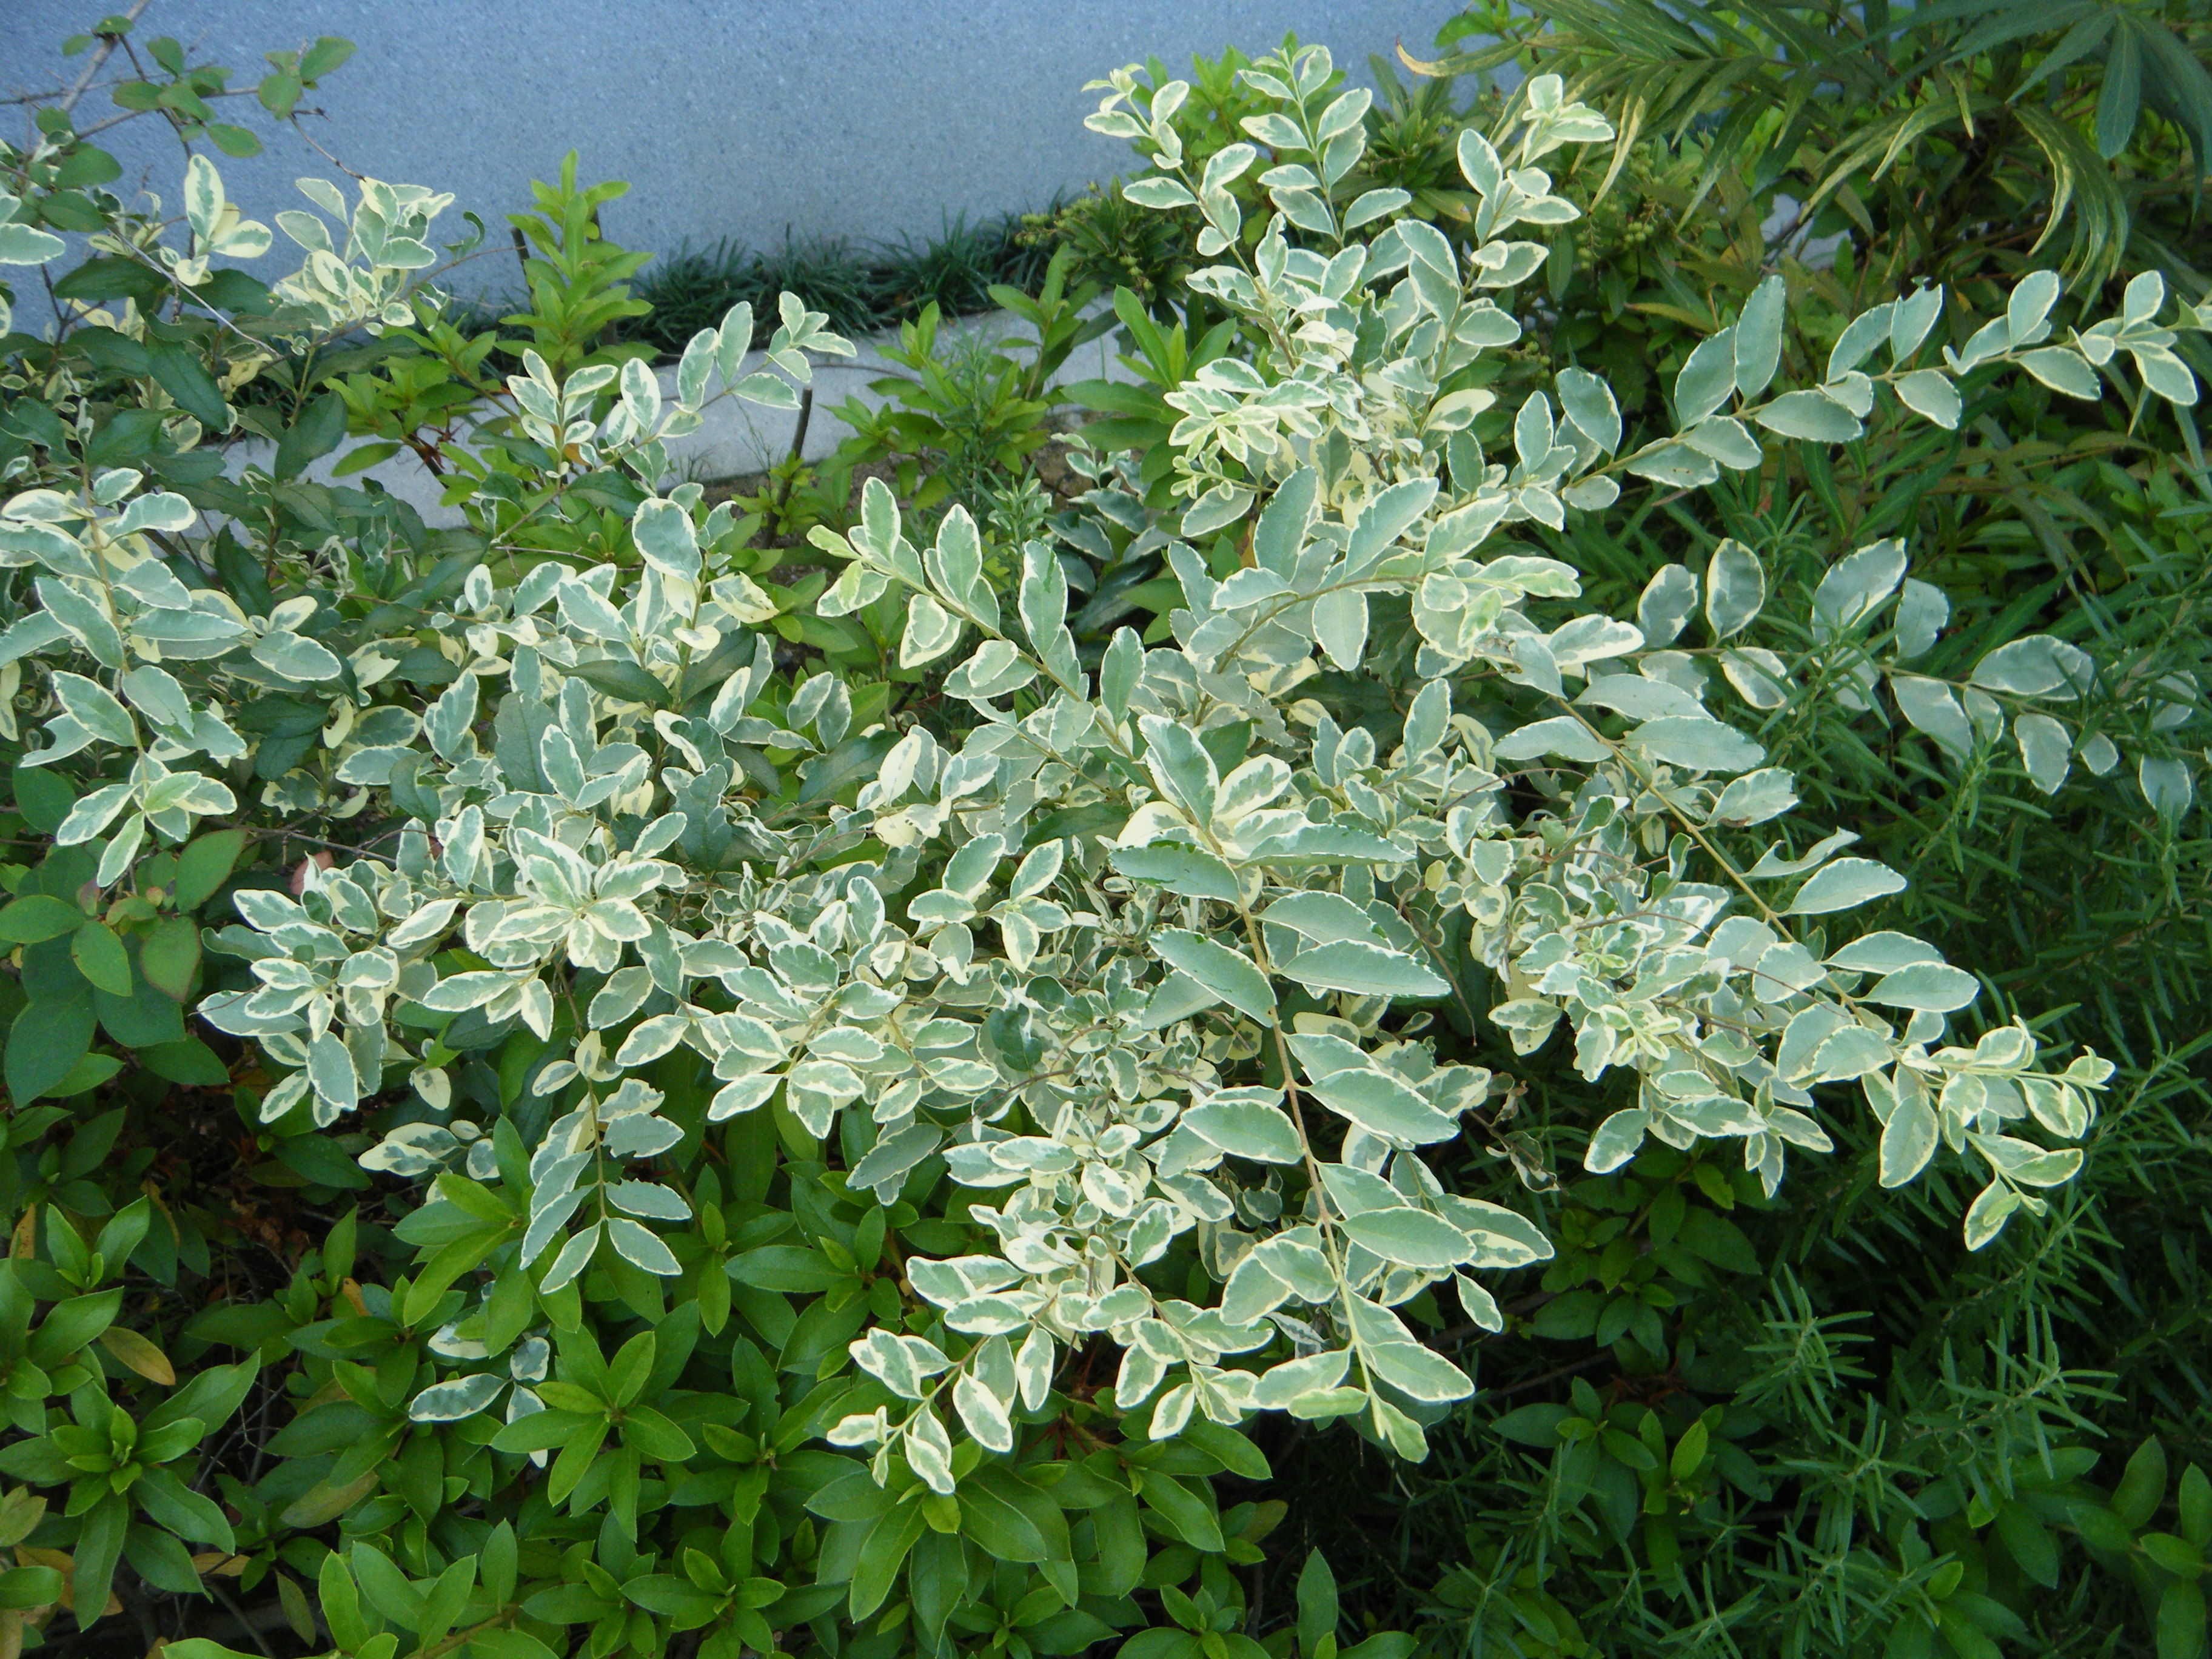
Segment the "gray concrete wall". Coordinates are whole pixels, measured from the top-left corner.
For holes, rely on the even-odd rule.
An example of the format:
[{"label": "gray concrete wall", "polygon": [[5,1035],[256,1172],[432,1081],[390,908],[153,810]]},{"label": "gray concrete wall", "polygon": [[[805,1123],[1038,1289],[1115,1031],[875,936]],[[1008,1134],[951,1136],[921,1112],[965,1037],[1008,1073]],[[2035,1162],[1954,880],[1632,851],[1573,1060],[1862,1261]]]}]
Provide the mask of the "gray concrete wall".
[{"label": "gray concrete wall", "polygon": [[[260,54],[335,33],[361,48],[309,100],[325,112],[307,124],[316,140],[359,173],[453,192],[453,234],[468,208],[503,234],[502,213],[527,207],[530,180],[553,177],[567,149],[580,151],[580,177],[630,180],[631,192],[605,214],[607,234],[626,245],[661,251],[726,236],[759,247],[793,234],[870,240],[929,235],[946,216],[1026,210],[1127,167],[1128,150],[1082,127],[1097,97],[1081,88],[1111,68],[1154,54],[1183,71],[1193,52],[1267,49],[1294,28],[1364,81],[1366,57],[1401,40],[1419,56],[1457,6],[1447,0],[153,0],[137,36],[167,33],[251,83],[264,68]],[[116,9],[119,0],[0,0],[0,96],[66,84],[83,62],[58,56],[59,41]],[[294,177],[336,175],[321,157],[243,99],[268,149],[252,161],[216,157],[232,198],[259,219],[295,204]],[[126,178],[177,202],[181,154],[151,118],[142,118],[112,134]],[[512,261],[481,259],[475,267],[495,288],[513,286]],[[96,94],[80,106],[81,126],[112,109]]]}]

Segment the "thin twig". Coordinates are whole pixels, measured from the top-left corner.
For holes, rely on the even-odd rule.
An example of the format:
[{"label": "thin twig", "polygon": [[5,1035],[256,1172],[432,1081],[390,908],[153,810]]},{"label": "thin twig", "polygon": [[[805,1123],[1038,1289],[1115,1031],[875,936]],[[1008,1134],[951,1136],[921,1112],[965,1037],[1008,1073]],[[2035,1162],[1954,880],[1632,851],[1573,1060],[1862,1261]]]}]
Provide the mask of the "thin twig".
[{"label": "thin twig", "polygon": [[256,1624],[216,1581],[213,1573],[202,1576],[202,1582],[210,1593],[228,1612],[267,1659],[275,1659],[274,1651]]},{"label": "thin twig", "polygon": [[[59,108],[65,114],[71,111],[122,38],[121,32],[103,36],[97,50],[60,103]],[[150,0],[135,0],[123,16],[126,23],[133,23],[146,9]]]}]

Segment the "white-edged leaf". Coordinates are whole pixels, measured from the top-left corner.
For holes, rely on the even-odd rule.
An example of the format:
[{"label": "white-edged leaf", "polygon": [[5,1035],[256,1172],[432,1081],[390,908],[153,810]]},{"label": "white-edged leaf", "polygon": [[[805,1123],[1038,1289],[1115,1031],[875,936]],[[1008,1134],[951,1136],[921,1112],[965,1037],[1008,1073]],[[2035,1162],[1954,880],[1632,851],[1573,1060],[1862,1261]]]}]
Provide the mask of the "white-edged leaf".
[{"label": "white-edged leaf", "polygon": [[1948,1014],[1970,1005],[1979,993],[1980,983],[1972,975],[1943,963],[1918,963],[1891,972],[1863,994],[1865,1000],[1886,1006]]},{"label": "white-edged leaf", "polygon": [[1860,858],[1839,858],[1824,866],[1804,884],[1786,915],[1822,915],[1848,909],[1905,889],[1905,878],[1881,863]]},{"label": "white-edged leaf", "polygon": [[494,1373],[482,1373],[449,1379],[423,1389],[409,1405],[408,1417],[416,1422],[437,1423],[461,1421],[488,1407],[498,1396],[508,1380]]},{"label": "white-edged leaf", "polygon": [[1242,1012],[1271,1024],[1275,1014],[1274,997],[1265,975],[1243,953],[1185,930],[1165,929],[1152,935],[1152,947],[1161,958]]},{"label": "white-edged leaf", "polygon": [[649,1273],[673,1277],[683,1271],[675,1256],[658,1237],[637,1222],[614,1216],[605,1221],[608,1239],[625,1260]]},{"label": "white-edged leaf", "polygon": [[1914,1179],[1933,1155],[1939,1139],[1937,1115],[1919,1091],[1907,1091],[1898,1101],[1883,1128],[1881,1142],[1879,1182],[1883,1188],[1896,1188]]},{"label": "white-edged leaf", "polygon": [[1766,588],[1764,568],[1757,555],[1741,542],[1732,538],[1722,540],[1710,558],[1705,580],[1705,616],[1716,641],[1732,637],[1754,619],[1765,602]]},{"label": "white-edged leaf", "polygon": [[1258,1100],[1218,1095],[1205,1102],[1186,1109],[1180,1118],[1181,1125],[1225,1153],[1260,1162],[1291,1165],[1301,1161],[1304,1150],[1291,1119],[1280,1108]]},{"label": "white-edged leaf", "polygon": [[2073,744],[2065,726],[2049,715],[2032,712],[2016,715],[2012,725],[2014,736],[2030,779],[2045,795],[2054,794],[2064,782],[2069,770]]},{"label": "white-edged leaf", "polygon": [[1386,1261],[1413,1268],[1442,1268],[1464,1262],[1471,1253],[1470,1242],[1463,1232],[1434,1214],[1407,1205],[1344,1215],[1340,1224],[1352,1241]]},{"label": "white-edged leaf", "polygon": [[1281,975],[1312,989],[1340,991],[1364,996],[1439,997],[1449,993],[1449,984],[1432,969],[1413,957],[1387,947],[1348,939],[1308,947],[1277,966]]},{"label": "white-edged leaf", "polygon": [[988,1451],[1002,1454],[1012,1451],[1014,1442],[1013,1428],[1006,1404],[970,1375],[964,1373],[955,1380],[953,1393],[954,1405],[962,1422],[974,1439]]},{"label": "white-edged leaf", "polygon": [[1920,369],[1901,375],[1893,386],[1899,398],[1908,408],[1946,430],[1956,430],[1963,405],[1955,386],[1948,376],[1936,369]]}]

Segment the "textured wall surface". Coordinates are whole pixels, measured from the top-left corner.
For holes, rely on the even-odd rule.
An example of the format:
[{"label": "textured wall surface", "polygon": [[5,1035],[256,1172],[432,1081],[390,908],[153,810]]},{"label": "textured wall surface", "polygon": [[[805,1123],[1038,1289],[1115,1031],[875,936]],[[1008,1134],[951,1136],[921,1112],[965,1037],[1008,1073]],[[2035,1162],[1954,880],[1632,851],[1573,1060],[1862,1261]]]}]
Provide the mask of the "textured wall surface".
[{"label": "textured wall surface", "polygon": [[[453,191],[461,209],[487,218],[527,205],[529,180],[552,176],[568,147],[580,151],[580,177],[628,179],[632,192],[606,213],[608,234],[628,245],[662,250],[726,235],[751,246],[824,233],[862,240],[932,234],[945,216],[1027,209],[1125,167],[1127,149],[1081,127],[1096,99],[1081,87],[1109,69],[1155,53],[1180,71],[1194,52],[1266,49],[1294,28],[1364,81],[1369,52],[1426,52],[1453,0],[153,0],[139,34],[170,34],[251,82],[263,69],[261,53],[336,33],[357,42],[359,54],[308,100],[327,113],[308,126],[318,142],[359,173]],[[67,83],[82,62],[59,58],[59,41],[118,7],[115,0],[0,0],[0,97]],[[232,197],[258,218],[298,203],[289,181],[304,173],[336,176],[327,161],[264,119],[250,120],[269,147],[251,161],[217,158]],[[174,143],[143,117],[114,134],[128,182],[175,201],[181,161]],[[81,125],[112,108],[97,94],[80,107]],[[477,267],[504,286],[513,265],[486,260]]]}]

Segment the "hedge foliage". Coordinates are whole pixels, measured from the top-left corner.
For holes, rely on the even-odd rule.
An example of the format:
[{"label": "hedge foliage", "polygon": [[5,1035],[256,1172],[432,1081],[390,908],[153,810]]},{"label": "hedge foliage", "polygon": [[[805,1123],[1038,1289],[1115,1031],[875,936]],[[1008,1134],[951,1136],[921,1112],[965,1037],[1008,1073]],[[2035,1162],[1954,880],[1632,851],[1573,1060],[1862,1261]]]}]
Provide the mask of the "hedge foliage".
[{"label": "hedge foliage", "polygon": [[[680,476],[670,450],[722,398],[805,417],[817,360],[854,349],[799,300],[731,307],[661,372],[614,334],[643,307],[573,159],[520,216],[530,307],[484,331],[446,289],[445,196],[417,186],[308,180],[270,227],[228,197],[218,161],[260,141],[216,116],[228,76],[109,19],[75,46],[131,64],[109,92],[184,141],[177,212],[108,190],[121,171],[57,95],[1,157],[0,259],[52,293],[56,323],[0,339],[7,1040],[0,1644],[399,1659],[1125,1653],[1128,1659],[1396,1659],[1435,1655],[2203,1653],[2212,1504],[2203,1347],[2204,463],[2192,415],[2211,307],[2185,251],[2212,94],[2180,8],[1760,4],[1723,15],[1646,0],[1542,0],[1528,17],[1471,13],[1378,102],[1313,47],[1108,76],[1091,127],[1133,145],[1131,176],[1065,214],[1039,294],[1003,295],[1035,332],[953,374],[927,310],[902,343],[915,380],[836,465],[734,503]],[[1073,501],[1029,482],[1053,368],[1112,326],[1129,376],[1088,384]],[[363,474],[404,453],[438,474],[454,522],[434,526]],[[279,122],[346,52],[274,53],[258,100]],[[240,270],[283,236],[301,264],[273,283]],[[1102,262],[1098,225],[1142,215],[1143,234]]]}]

